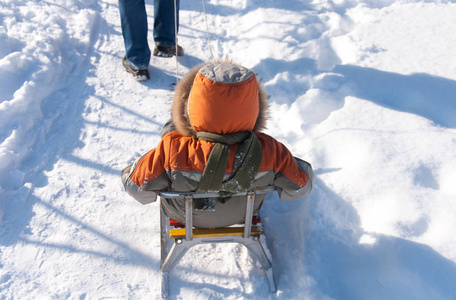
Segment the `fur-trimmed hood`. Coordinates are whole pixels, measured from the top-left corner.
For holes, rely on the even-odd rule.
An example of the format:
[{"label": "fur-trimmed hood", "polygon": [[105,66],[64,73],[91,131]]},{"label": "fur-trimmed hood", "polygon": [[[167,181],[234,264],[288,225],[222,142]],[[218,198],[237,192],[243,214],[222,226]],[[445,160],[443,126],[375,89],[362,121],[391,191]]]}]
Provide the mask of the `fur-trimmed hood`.
[{"label": "fur-trimmed hood", "polygon": [[196,136],[196,132],[203,131],[221,134],[231,134],[237,132],[250,130],[258,133],[265,129],[269,105],[267,100],[268,96],[264,87],[253,71],[229,61],[215,61],[200,65],[190,70],[176,86],[172,109],[173,122],[179,132],[185,136]]}]

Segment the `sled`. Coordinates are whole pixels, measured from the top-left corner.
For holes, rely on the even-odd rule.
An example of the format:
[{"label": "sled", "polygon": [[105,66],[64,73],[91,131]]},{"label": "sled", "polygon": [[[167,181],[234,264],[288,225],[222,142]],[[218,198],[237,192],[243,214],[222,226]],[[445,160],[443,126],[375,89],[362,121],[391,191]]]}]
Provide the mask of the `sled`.
[{"label": "sled", "polygon": [[[213,229],[193,228],[193,221],[194,199],[211,198],[219,198],[219,194],[163,192],[158,195],[162,198],[171,199],[184,199],[185,203],[185,226],[167,218],[161,210],[160,217],[161,247],[161,292],[162,298],[167,298],[169,294],[169,274],[176,265],[190,248],[198,244],[217,243],[238,243],[246,246],[250,253],[258,260],[265,272],[271,294],[277,291],[274,279],[272,265],[260,241],[260,237],[263,233],[262,227],[256,225],[259,221],[257,216],[253,216],[253,208],[255,196],[259,194],[264,194],[275,191],[275,187],[263,187],[234,195],[237,196],[247,196],[246,207],[246,214],[244,224],[238,224],[233,226]],[[168,239],[174,239],[174,244],[168,252]]]}]

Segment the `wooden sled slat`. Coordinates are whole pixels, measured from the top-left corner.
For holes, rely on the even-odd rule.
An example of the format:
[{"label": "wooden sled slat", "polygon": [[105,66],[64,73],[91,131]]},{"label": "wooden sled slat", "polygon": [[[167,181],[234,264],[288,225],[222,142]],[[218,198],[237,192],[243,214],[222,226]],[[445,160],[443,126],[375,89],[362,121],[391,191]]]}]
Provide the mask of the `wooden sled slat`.
[{"label": "wooden sled slat", "polygon": [[[193,234],[192,233],[193,238],[206,237],[213,237],[236,236],[242,236],[244,233],[244,227],[222,227],[224,228],[207,229],[195,228],[192,230]],[[186,230],[187,229],[183,228],[170,229],[170,238],[174,239],[179,238],[186,238]],[[263,234],[263,230],[261,226],[251,226],[251,236],[259,235]]]}]

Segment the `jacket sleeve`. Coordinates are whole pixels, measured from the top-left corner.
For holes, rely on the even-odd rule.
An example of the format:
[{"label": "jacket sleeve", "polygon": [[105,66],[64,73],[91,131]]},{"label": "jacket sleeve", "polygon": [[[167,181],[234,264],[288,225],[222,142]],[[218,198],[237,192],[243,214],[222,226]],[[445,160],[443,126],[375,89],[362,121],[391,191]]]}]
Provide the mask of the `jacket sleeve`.
[{"label": "jacket sleeve", "polygon": [[[298,171],[295,176],[288,176],[283,173],[283,170],[278,172],[275,177],[274,184],[278,191],[279,195],[282,200],[290,201],[299,199],[310,193],[313,187],[315,179],[315,175],[311,166],[308,162],[295,157],[293,157],[294,163],[297,167]],[[299,176],[299,180],[295,179]]]},{"label": "jacket sleeve", "polygon": [[122,170],[121,176],[122,182],[126,192],[135,199],[141,203],[144,204],[155,202],[157,195],[160,191],[167,190],[170,184],[170,181],[166,171],[165,163],[166,159],[165,155],[164,146],[165,142],[162,140],[157,147],[157,148],[150,151],[140,158]]},{"label": "jacket sleeve", "polygon": [[315,175],[310,164],[307,162],[293,156],[289,150],[282,144],[274,139],[275,144],[273,156],[274,164],[274,186],[277,188],[280,198],[288,201],[300,199],[312,190],[315,179]]}]

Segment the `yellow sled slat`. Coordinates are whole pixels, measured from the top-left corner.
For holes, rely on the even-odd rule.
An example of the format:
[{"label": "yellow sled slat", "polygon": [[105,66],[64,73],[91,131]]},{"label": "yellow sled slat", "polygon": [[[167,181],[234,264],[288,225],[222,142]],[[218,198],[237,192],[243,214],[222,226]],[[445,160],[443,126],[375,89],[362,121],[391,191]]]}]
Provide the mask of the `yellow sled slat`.
[{"label": "yellow sled slat", "polygon": [[[222,227],[224,228],[206,229],[201,229],[197,228],[193,229],[193,238],[206,237],[212,237],[235,236],[242,236],[244,232],[244,227]],[[186,234],[185,228],[179,228],[175,229],[170,229],[170,238],[176,239],[177,238],[185,238]],[[263,234],[262,227],[258,226],[252,226],[251,231],[251,235],[259,235]]]}]

